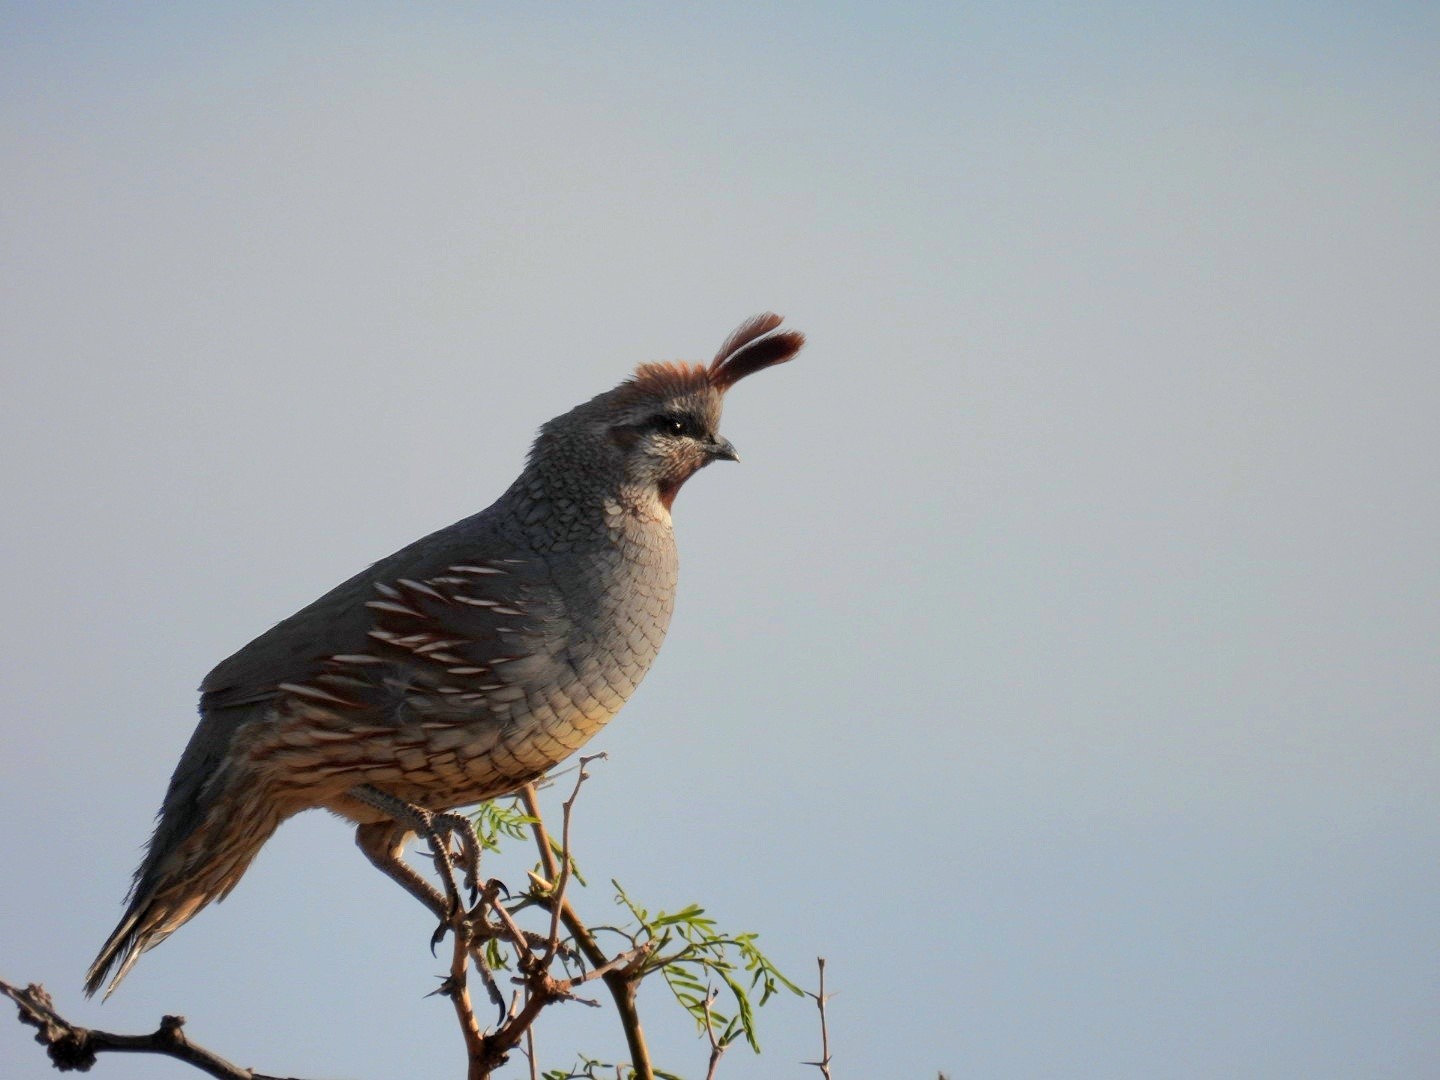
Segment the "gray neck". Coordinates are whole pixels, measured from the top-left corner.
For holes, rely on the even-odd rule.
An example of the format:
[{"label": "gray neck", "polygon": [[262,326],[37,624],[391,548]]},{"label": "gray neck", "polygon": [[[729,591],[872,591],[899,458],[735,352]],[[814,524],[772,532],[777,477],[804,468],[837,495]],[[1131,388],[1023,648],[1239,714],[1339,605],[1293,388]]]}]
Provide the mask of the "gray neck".
[{"label": "gray neck", "polygon": [[527,546],[538,552],[568,551],[577,552],[628,547],[635,543],[651,548],[656,538],[647,534],[660,530],[668,540],[671,533],[669,512],[661,505],[655,491],[636,491],[624,483],[596,484],[593,473],[587,476],[583,470],[560,467],[551,459],[532,460],[499,501],[504,505],[504,515],[521,534]]}]

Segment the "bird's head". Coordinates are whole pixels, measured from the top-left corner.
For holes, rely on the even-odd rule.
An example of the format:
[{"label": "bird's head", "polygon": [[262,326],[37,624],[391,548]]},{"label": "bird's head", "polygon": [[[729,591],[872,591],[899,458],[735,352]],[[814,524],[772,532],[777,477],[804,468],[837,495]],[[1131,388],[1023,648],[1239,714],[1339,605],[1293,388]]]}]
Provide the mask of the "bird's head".
[{"label": "bird's head", "polygon": [[667,362],[641,364],[628,380],[544,425],[532,453],[532,464],[561,465],[572,479],[580,479],[579,469],[594,470],[590,475],[608,492],[641,506],[658,503],[667,513],[679,489],[690,476],[714,460],[739,460],[734,446],[718,431],[724,395],[736,382],[750,374],[793,358],[804,344],[803,333],[777,330],[783,318],[766,312],[745,322],[730,335],[710,364]]}]

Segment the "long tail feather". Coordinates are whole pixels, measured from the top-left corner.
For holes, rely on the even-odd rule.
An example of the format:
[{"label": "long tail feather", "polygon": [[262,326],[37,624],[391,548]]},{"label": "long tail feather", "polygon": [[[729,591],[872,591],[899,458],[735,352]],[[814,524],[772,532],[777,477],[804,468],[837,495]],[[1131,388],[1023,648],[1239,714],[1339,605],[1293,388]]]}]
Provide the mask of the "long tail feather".
[{"label": "long tail feather", "polygon": [[85,981],[85,993],[91,997],[104,986],[107,999],[145,951],[154,948],[211,902],[225,899],[281,820],[272,803],[257,798],[229,808],[230,813],[212,813],[180,843],[165,853],[153,849],[140,869],[127,911],[89,968]]}]

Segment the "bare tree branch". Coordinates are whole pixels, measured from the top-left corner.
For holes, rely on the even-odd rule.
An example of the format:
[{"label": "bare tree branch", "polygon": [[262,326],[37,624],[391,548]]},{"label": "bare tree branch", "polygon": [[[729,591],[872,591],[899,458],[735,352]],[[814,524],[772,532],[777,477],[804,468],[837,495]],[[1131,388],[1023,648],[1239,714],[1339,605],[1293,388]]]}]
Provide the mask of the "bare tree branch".
[{"label": "bare tree branch", "polygon": [[[468,989],[467,972],[470,960],[471,932],[468,921],[461,913],[451,920],[453,949],[450,973],[438,991],[452,1001],[462,1034],[468,1061],[467,1080],[482,1080],[488,1073],[482,1072],[480,1064],[484,1050],[482,1034],[474,1013]],[[484,904],[486,898],[482,897],[480,905]]]},{"label": "bare tree branch", "polygon": [[817,960],[819,971],[819,988],[817,993],[807,995],[816,1001],[820,1016],[822,1047],[822,1057],[820,1061],[802,1063],[818,1067],[825,1080],[831,1080],[830,1066],[831,1058],[828,1037],[828,1026],[826,1012],[826,1004],[829,998],[825,991],[825,959],[821,956]]},{"label": "bare tree branch", "polygon": [[[591,932],[579,918],[567,899],[561,895],[556,902],[562,922],[593,969],[605,969],[603,978],[615,1004],[628,1045],[631,1067],[638,1080],[654,1080],[654,1071],[636,1004],[636,989],[643,956],[616,969],[609,969],[613,961],[602,950]],[[548,884],[558,882],[560,869],[539,811],[538,795],[533,784],[526,784],[519,793],[527,815],[534,820],[532,831],[549,883],[536,883],[546,886],[544,894],[553,897],[556,891]]]},{"label": "bare tree branch", "polygon": [[706,1080],[715,1080],[720,1060],[728,1046],[716,1035],[712,1013],[712,1007],[719,993],[716,989],[710,988],[702,1003],[704,1012],[705,1028],[711,1047],[706,1076]]},{"label": "bare tree branch", "polygon": [[37,1029],[36,1041],[44,1045],[53,1064],[60,1071],[87,1071],[94,1065],[98,1055],[106,1052],[151,1053],[174,1058],[220,1080],[296,1080],[275,1077],[235,1065],[211,1051],[190,1041],[181,1030],[186,1020],[179,1016],[164,1016],[157,1031],[147,1035],[124,1035],[78,1026],[66,1020],[55,1011],[52,998],[39,984],[31,984],[23,990],[0,979],[0,991],[17,1005],[21,1022]]},{"label": "bare tree branch", "polygon": [[541,962],[541,967],[548,967],[559,947],[562,906],[572,867],[570,836],[573,809],[582,784],[589,776],[586,767],[591,761],[605,758],[604,753],[580,758],[576,783],[569,798],[562,805],[562,831],[560,872],[553,893],[554,902],[551,906],[551,928],[546,950]]},{"label": "bare tree branch", "polygon": [[[560,1000],[576,1000],[586,1004],[597,1004],[577,997],[573,989],[587,977],[557,980],[549,974],[549,968],[561,950],[559,906],[563,901],[569,863],[569,826],[572,810],[582,785],[589,775],[585,766],[602,755],[581,758],[578,776],[570,798],[564,804],[564,816],[561,877],[551,895],[553,901],[550,934],[541,940],[521,930],[505,907],[498,903],[496,883],[489,884],[479,902],[465,919],[483,922],[486,907],[493,911],[500,924],[500,936],[511,943],[516,950],[519,981],[525,989],[523,1001],[494,1031],[476,1035],[473,1041],[466,1035],[471,1064],[470,1080],[483,1080],[508,1059],[509,1052],[529,1036],[533,1023],[545,1006]],[[458,981],[458,988],[463,993],[464,971],[470,952],[463,944],[457,944],[451,982]],[[457,926],[457,939],[469,932]]]}]

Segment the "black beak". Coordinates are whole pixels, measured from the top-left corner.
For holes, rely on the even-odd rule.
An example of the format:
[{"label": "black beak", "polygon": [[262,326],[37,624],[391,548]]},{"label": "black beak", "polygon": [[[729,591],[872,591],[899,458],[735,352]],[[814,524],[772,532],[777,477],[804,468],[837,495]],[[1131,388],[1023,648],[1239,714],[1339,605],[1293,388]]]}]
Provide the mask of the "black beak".
[{"label": "black beak", "polygon": [[732,443],[723,437],[717,436],[705,447],[708,460],[724,460],[738,462],[739,456]]}]

